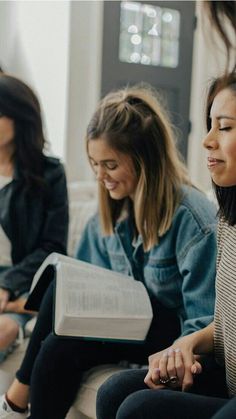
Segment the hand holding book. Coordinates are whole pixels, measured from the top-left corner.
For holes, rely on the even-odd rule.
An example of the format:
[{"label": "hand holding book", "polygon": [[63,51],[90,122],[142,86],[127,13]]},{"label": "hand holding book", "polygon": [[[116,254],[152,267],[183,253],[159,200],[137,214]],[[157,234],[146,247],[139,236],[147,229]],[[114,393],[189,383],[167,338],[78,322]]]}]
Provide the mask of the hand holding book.
[{"label": "hand holding book", "polygon": [[53,253],[46,259],[37,272],[33,281],[30,295],[26,307],[30,309],[30,301],[35,299],[41,281],[46,283],[45,276],[52,279],[54,272],[55,282],[55,304],[54,331],[56,335],[92,338],[97,339],[128,340],[141,341],[145,340],[152,318],[152,311],[151,304],[146,289],[142,283],[129,276],[125,275],[64,256],[59,254]]}]

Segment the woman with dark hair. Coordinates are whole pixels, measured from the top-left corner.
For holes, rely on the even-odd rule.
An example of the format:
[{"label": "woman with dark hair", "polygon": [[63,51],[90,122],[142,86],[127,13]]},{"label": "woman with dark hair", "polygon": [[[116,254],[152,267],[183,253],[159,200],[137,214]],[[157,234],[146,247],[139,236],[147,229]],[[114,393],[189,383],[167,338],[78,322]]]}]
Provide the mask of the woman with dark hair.
[{"label": "woman with dark hair", "polygon": [[[207,151],[207,165],[209,169],[219,205],[220,222],[218,228],[218,247],[216,289],[216,301],[214,321],[205,328],[179,339],[170,347],[149,357],[149,369],[143,385],[133,391],[128,391],[127,376],[123,373],[113,377],[100,388],[98,396],[98,419],[108,418],[125,419],[160,419],[171,418],[180,419],[184,417],[194,419],[236,419],[236,331],[235,327],[236,319],[236,288],[235,284],[236,278],[236,124],[236,73],[217,79],[211,86],[208,97],[207,116],[208,134],[202,142]],[[190,389],[194,383],[194,375],[199,374],[199,379],[203,371],[201,357],[197,361],[196,356],[200,356],[213,353],[222,370],[222,377],[216,382],[209,382],[209,386],[222,388],[221,398],[172,391],[174,387],[185,391]],[[157,391],[164,379],[172,390]],[[134,372],[133,381],[136,376],[136,382],[141,381],[141,373]],[[169,377],[176,377],[174,385]],[[121,390],[123,385],[126,386],[126,392]]]},{"label": "woman with dark hair", "polygon": [[[200,191],[193,187],[177,151],[170,123],[155,94],[149,89],[135,87],[120,90],[109,94],[101,101],[87,128],[87,152],[89,161],[98,181],[99,197],[99,212],[87,224],[78,247],[77,258],[112,270],[131,275],[146,285],[153,307],[154,319],[146,340],[143,344],[81,340],[58,337],[52,334],[52,285],[48,290],[41,304],[38,320],[32,335],[25,357],[13,383],[0,403],[0,418],[25,418],[27,414],[26,408],[30,397],[32,419],[64,419],[75,398],[85,371],[96,365],[124,360],[141,364],[145,363],[149,354],[166,346],[166,342],[172,343],[177,336],[188,334],[203,327],[211,321],[214,307],[215,247],[215,208]],[[175,316],[180,320],[180,330],[174,328]]]},{"label": "woman with dark hair", "polygon": [[24,83],[18,79],[5,74],[0,74],[0,362],[4,359],[14,344],[20,331],[24,330],[25,324],[30,317],[29,313],[24,312],[24,305],[34,274],[47,255],[54,251],[65,253],[66,249],[68,221],[67,192],[65,175],[63,167],[57,159],[45,156],[43,152],[45,144],[39,103],[33,91]]}]

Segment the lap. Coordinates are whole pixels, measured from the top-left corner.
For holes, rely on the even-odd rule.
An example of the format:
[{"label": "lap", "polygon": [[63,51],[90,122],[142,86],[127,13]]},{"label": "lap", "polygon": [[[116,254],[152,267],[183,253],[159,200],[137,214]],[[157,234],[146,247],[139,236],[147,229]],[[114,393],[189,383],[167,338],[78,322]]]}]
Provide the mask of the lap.
[{"label": "lap", "polygon": [[16,323],[18,327],[22,328],[24,331],[24,328],[26,324],[32,317],[31,315],[23,313],[19,313],[9,312],[8,313],[4,313],[0,314],[0,321],[3,322],[8,319],[10,319]]},{"label": "lap", "polygon": [[141,390],[128,396],[120,406],[117,412],[116,419],[164,419],[168,418],[175,419],[183,419],[183,417],[190,419],[209,419],[223,406],[229,402],[225,399],[215,398],[176,391],[170,390],[152,390]]},{"label": "lap", "polygon": [[[32,318],[32,314],[26,313],[19,313],[12,311],[8,311],[10,312],[5,312],[0,314],[0,321],[6,319],[10,319],[16,323],[18,327],[22,329],[24,331],[25,326],[28,321]],[[19,298],[25,299],[28,297],[28,293],[23,293]]]},{"label": "lap", "polygon": [[[100,387],[97,397],[97,411],[98,419],[105,419],[108,411],[110,419],[116,418],[116,414],[120,406],[123,406],[121,412],[129,411],[130,418],[140,418],[136,416],[139,409],[142,414],[142,418],[154,419],[159,419],[159,416],[155,416],[155,410],[159,404],[168,398],[171,403],[177,403],[181,412],[178,417],[182,419],[183,415],[182,407],[187,409],[191,405],[192,401],[198,403],[197,408],[198,415],[204,404],[209,398],[209,411],[212,414],[225,403],[227,403],[227,394],[226,390],[224,370],[220,368],[214,363],[210,366],[208,362],[206,370],[199,376],[197,376],[193,387],[189,394],[178,391],[163,390],[168,392],[167,393],[158,395],[162,390],[150,390],[143,381],[147,371],[143,369],[123,371],[115,374],[111,377]],[[146,409],[150,415],[145,416]],[[195,418],[204,417],[200,416],[193,416]],[[192,417],[187,415],[188,419]],[[151,414],[153,409],[153,417]],[[207,418],[212,416],[205,416]],[[198,394],[193,394],[195,392]]]},{"label": "lap", "polygon": [[1,342],[0,359],[0,363],[4,361],[7,357],[18,345],[23,340],[24,336],[24,331],[26,323],[32,318],[32,315],[25,313],[5,312],[0,314],[0,329],[2,338]]},{"label": "lap", "polygon": [[[167,339],[169,344],[177,337],[179,331],[178,326],[178,322],[172,319],[177,319],[175,315],[164,307],[158,304],[158,316],[155,316],[148,334],[146,341],[143,343],[130,343],[110,341],[87,340],[70,338],[66,338],[55,336],[52,332],[44,341],[41,350],[42,354],[48,355],[53,354],[54,360],[56,352],[61,357],[68,358],[75,357],[78,359],[83,360],[88,369],[97,364],[118,362],[123,360],[140,365],[147,364],[149,355],[165,347],[166,347]],[[51,283],[42,304],[43,306],[39,316],[40,317],[47,308],[48,304],[44,304],[44,301],[52,300],[53,296],[52,290],[53,286]],[[160,338],[164,333],[156,333],[164,323],[168,323],[171,318],[170,324],[174,325],[170,332],[165,334],[165,338]],[[160,322],[160,317],[164,321]],[[92,366],[90,364],[92,358]]]},{"label": "lap", "polygon": [[51,333],[42,344],[39,356],[48,359],[48,362],[52,362],[51,365],[56,364],[60,358],[60,362],[66,361],[68,359],[78,365],[85,370],[97,365],[101,364],[114,363],[119,362],[124,360],[139,364],[147,363],[147,353],[145,344],[133,344],[97,341],[58,337]]},{"label": "lap", "polygon": [[231,399],[222,407],[218,411],[213,417],[212,419],[235,419],[236,417],[236,397],[235,397]]}]

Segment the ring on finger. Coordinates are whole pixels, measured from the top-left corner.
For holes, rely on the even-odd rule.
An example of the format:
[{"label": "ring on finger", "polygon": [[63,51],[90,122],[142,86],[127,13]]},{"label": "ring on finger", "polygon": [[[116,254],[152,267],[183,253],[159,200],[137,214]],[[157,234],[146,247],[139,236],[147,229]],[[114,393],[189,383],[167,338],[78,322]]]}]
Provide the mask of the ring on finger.
[{"label": "ring on finger", "polygon": [[171,376],[169,379],[169,383],[172,384],[176,384],[178,380],[178,377],[176,376]]},{"label": "ring on finger", "polygon": [[170,382],[170,378],[168,377],[162,377],[164,378],[159,378],[160,383],[163,384],[168,384]]}]

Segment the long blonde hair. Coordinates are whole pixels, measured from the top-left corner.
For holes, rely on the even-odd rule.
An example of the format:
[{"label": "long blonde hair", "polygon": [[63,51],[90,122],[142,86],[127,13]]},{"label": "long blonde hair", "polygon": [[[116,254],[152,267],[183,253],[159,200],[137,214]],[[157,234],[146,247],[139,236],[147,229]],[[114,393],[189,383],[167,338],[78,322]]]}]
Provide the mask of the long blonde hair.
[{"label": "long blonde hair", "polygon": [[[87,142],[101,138],[105,139],[110,147],[131,157],[135,168],[138,180],[133,202],[133,215],[137,231],[142,237],[145,251],[149,250],[158,243],[159,237],[165,234],[171,225],[173,216],[180,199],[180,188],[182,184],[190,184],[186,169],[180,157],[174,141],[171,125],[158,100],[154,91],[150,88],[137,86],[112,92],[102,99],[87,128]],[[103,184],[99,182],[99,205],[102,228],[105,235],[113,234],[115,224],[120,216],[125,200],[117,201],[112,199]]]}]

